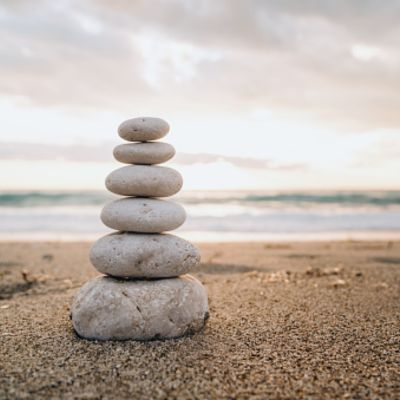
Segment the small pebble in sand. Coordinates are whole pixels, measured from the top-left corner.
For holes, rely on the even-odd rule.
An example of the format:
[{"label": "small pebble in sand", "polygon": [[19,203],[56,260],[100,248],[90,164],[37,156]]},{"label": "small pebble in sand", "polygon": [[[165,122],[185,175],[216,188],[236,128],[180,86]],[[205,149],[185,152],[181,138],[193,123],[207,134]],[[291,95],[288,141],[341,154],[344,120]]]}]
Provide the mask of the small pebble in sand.
[{"label": "small pebble in sand", "polygon": [[380,290],[384,289],[388,289],[389,287],[390,286],[386,283],[384,282],[380,282],[382,283],[379,283],[374,286],[376,290],[377,289]]},{"label": "small pebble in sand", "polygon": [[343,288],[347,286],[348,286],[348,284],[345,280],[341,279],[338,279],[333,282],[332,282],[330,286],[336,289]]}]

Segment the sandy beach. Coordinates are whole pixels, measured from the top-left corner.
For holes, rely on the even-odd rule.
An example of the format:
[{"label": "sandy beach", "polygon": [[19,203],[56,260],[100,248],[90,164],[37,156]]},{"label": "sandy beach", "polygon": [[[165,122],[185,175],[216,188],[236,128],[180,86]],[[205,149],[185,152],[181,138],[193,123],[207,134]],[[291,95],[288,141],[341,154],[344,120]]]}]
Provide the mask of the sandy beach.
[{"label": "sandy beach", "polygon": [[400,398],[400,242],[362,242],[348,241],[311,243],[248,243],[200,244],[203,265],[193,274],[204,283],[209,292],[210,318],[204,331],[191,337],[161,342],[90,342],[76,337],[69,319],[69,307],[76,291],[87,279],[98,275],[88,261],[89,243],[54,243],[36,242],[0,243],[0,398],[147,398],[151,399],[186,398],[208,399],[213,398],[257,399],[276,398]]}]

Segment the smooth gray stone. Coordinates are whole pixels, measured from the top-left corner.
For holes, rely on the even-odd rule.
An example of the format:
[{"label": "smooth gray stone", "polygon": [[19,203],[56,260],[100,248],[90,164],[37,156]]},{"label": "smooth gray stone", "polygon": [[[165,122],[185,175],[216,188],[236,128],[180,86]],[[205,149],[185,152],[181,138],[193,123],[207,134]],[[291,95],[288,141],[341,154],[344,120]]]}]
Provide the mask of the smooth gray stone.
[{"label": "smooth gray stone", "polygon": [[124,139],[128,141],[148,141],[157,140],[163,137],[168,133],[170,128],[167,122],[159,118],[151,117],[139,117],[135,118],[129,119],[120,124],[118,131],[119,136]]},{"label": "smooth gray stone", "polygon": [[170,234],[146,234],[122,232],[116,232],[99,238],[93,245],[90,252],[90,260],[94,267],[100,272],[111,276],[123,278],[158,278],[178,276],[186,273],[200,264],[200,256],[199,252],[195,246],[186,240]]},{"label": "smooth gray stone", "polygon": [[175,150],[173,146],[167,143],[159,142],[146,142],[144,143],[132,143],[122,144],[115,147],[113,152],[115,159],[123,163],[130,164],[139,164],[148,165],[159,164],[169,161],[175,154]]},{"label": "smooth gray stone", "polygon": [[176,229],[184,223],[186,218],[186,212],[182,206],[171,201],[150,198],[130,197],[116,200],[109,203],[104,207],[101,213],[101,219],[105,225],[113,229],[121,231],[149,233],[159,233]]},{"label": "smooth gray stone", "polygon": [[202,329],[208,317],[208,304],[207,293],[203,285],[196,279],[188,275],[177,278],[148,281],[127,281],[119,280],[109,277],[98,277],[86,283],[76,294],[71,310],[72,322],[75,329],[79,336],[89,339],[100,340],[147,340],[175,338],[194,333]]},{"label": "smooth gray stone", "polygon": [[159,166],[131,165],[117,169],[110,173],[106,179],[106,186],[109,191],[120,195],[129,196],[152,197],[166,197],[171,196],[179,192],[183,184],[183,179],[179,172],[171,168]]}]

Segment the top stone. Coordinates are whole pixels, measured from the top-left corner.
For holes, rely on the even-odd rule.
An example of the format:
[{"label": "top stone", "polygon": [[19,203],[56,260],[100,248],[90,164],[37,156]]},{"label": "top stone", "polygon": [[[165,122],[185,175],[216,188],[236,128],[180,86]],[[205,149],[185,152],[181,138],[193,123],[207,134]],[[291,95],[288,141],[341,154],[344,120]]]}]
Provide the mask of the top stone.
[{"label": "top stone", "polygon": [[149,117],[139,117],[137,118],[129,119],[125,121],[119,126],[118,131],[119,136],[124,139],[132,142],[136,141],[140,142],[156,140],[160,139],[166,135],[169,131],[169,126],[167,122],[159,118]]}]

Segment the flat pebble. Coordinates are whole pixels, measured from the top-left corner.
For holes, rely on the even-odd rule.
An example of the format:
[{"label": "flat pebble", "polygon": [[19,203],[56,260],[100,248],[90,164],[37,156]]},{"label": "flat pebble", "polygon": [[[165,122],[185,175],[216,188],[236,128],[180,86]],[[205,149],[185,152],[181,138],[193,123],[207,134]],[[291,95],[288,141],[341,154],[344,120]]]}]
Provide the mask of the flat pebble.
[{"label": "flat pebble", "polygon": [[130,196],[155,197],[166,197],[171,196],[179,192],[183,184],[183,179],[179,172],[171,168],[159,166],[130,165],[117,169],[110,173],[106,179],[106,186],[108,190],[119,195]]},{"label": "flat pebble", "polygon": [[99,238],[93,245],[90,252],[90,260],[94,267],[100,272],[111,276],[123,278],[159,278],[177,276],[188,272],[200,264],[200,256],[199,252],[195,246],[186,240],[170,234],[146,234],[122,232],[116,232]]},{"label": "flat pebble", "polygon": [[126,120],[119,126],[118,131],[119,136],[124,139],[128,141],[148,141],[157,140],[165,136],[169,131],[169,126],[167,122],[159,118],[151,117],[139,117]]},{"label": "flat pebble", "polygon": [[147,340],[175,338],[194,333],[202,329],[208,317],[208,304],[207,293],[203,285],[196,279],[189,275],[176,278],[151,281],[129,281],[119,280],[109,277],[98,277],[86,283],[78,292],[74,300],[71,311],[73,325],[79,336],[89,339],[100,340]]},{"label": "flat pebble", "polygon": [[167,143],[157,142],[151,143],[132,143],[122,144],[115,147],[113,152],[115,159],[123,163],[132,164],[142,164],[146,165],[159,164],[163,163],[171,159],[175,154],[175,150],[173,146]]},{"label": "flat pebble", "polygon": [[119,199],[109,203],[104,207],[101,214],[101,218],[104,224],[109,227],[116,230],[123,231],[149,233],[159,233],[176,229],[183,224],[186,218],[186,212],[182,206],[171,201],[156,199],[135,197]]}]

